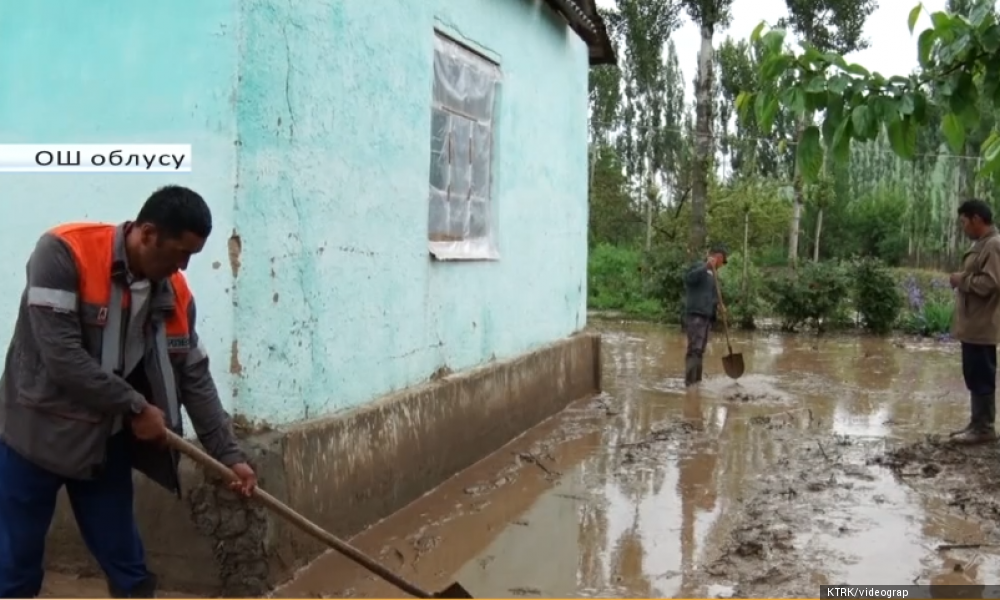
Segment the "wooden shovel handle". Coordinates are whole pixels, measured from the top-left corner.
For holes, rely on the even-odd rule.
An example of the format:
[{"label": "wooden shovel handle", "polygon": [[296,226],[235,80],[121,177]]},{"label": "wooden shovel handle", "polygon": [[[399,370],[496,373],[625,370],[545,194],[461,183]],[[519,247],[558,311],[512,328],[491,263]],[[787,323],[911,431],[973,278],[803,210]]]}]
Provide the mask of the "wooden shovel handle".
[{"label": "wooden shovel handle", "polygon": [[[430,598],[434,596],[398,576],[376,561],[317,525],[259,487],[255,487],[253,494],[253,498],[304,532],[324,543],[351,560],[409,594],[418,598]],[[187,440],[168,430],[167,441],[171,447],[184,454],[203,467],[219,476],[229,483],[239,480],[233,471]]]},{"label": "wooden shovel handle", "polygon": [[717,293],[719,303],[722,308],[722,316],[723,328],[729,354],[732,355],[733,353],[728,330],[728,322],[727,311],[725,307],[721,290],[721,286],[719,281],[718,272],[713,262],[712,266],[713,278]]}]

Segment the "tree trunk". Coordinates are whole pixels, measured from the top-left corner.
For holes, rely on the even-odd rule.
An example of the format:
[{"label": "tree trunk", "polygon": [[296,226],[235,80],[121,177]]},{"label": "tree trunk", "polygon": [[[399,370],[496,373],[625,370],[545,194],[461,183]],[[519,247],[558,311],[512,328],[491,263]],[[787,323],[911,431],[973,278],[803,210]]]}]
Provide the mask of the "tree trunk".
[{"label": "tree trunk", "polygon": [[813,253],[813,262],[819,262],[820,258],[820,244],[823,221],[823,214],[824,212],[822,207],[818,207]]},{"label": "tree trunk", "polygon": [[750,261],[749,252],[749,220],[750,212],[748,207],[744,212],[743,260],[742,287],[742,293],[745,305],[749,298],[748,273]]},{"label": "tree trunk", "polygon": [[593,182],[595,173],[597,154],[597,144],[593,140],[591,143],[589,155],[590,155],[588,179],[588,193],[593,187]]},{"label": "tree trunk", "polygon": [[[793,186],[794,196],[792,217],[790,227],[788,257],[789,265],[794,268],[797,264],[800,226],[804,201],[803,181],[796,160],[793,182]],[[800,140],[806,124],[806,119],[802,118],[798,124],[795,139]]]},{"label": "tree trunk", "polygon": [[647,252],[651,250],[653,237],[653,228],[654,214],[659,212],[654,210],[654,205],[659,199],[658,194],[654,194],[654,177],[650,162],[647,158],[644,162],[645,169],[644,186],[643,194],[645,198],[646,218],[646,229],[645,248]]},{"label": "tree trunk", "polygon": [[712,156],[713,92],[713,80],[714,50],[713,46],[714,26],[701,26],[701,43],[698,61],[698,77],[695,90],[696,98],[695,153],[692,169],[692,202],[691,225],[689,241],[689,252],[693,255],[700,253],[704,248],[707,235],[706,226],[708,182]]},{"label": "tree trunk", "polygon": [[967,184],[966,159],[962,157],[954,159],[958,161],[954,177],[955,192],[951,198],[951,209],[948,216],[949,232],[948,231],[947,266],[951,270],[957,263],[964,234],[961,223],[957,214],[957,210],[961,202]]},{"label": "tree trunk", "polygon": [[653,210],[652,206],[653,202],[653,198],[650,192],[650,177],[647,175],[646,188],[646,230],[645,249],[647,252],[651,250],[652,245],[653,231],[652,222],[653,224]]},{"label": "tree trunk", "polygon": [[788,256],[789,265],[794,268],[797,264],[798,260],[798,254],[799,234],[802,211],[804,203],[803,192],[803,186],[801,177],[797,171],[793,183],[794,196],[792,217],[790,226]]}]

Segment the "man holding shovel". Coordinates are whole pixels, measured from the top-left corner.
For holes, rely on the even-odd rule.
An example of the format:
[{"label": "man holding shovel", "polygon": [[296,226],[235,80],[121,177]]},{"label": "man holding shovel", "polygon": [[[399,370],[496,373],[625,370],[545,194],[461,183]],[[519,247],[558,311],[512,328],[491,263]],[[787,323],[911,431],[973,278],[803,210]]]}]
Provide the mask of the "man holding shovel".
[{"label": "man holding shovel", "polygon": [[182,273],[192,256],[201,251],[212,229],[210,209],[200,195],[185,187],[169,186],[152,193],[134,221],[119,224],[73,223],[55,227],[41,236],[27,262],[25,287],[0,383],[0,598],[30,598],[39,595],[42,586],[44,545],[60,489],[65,486],[82,537],[107,577],[110,597],[155,597],[156,578],[148,569],[133,510],[133,467],[170,491],[179,494],[178,454],[164,445],[168,429],[180,434],[183,405],[205,450],[232,470],[235,490],[251,495],[257,479],[238,445],[209,370],[207,355],[196,331],[194,298]]},{"label": "man holding shovel", "polygon": [[718,296],[715,280],[718,269],[726,264],[728,252],[722,244],[713,246],[705,261],[700,261],[689,268],[684,277],[685,295],[684,324],[687,340],[685,375],[685,385],[690,386],[702,381],[703,355],[707,345],[711,328],[717,317],[719,311],[725,310]]},{"label": "man holding shovel", "polygon": [[970,395],[970,422],[964,429],[953,433],[950,437],[954,443],[975,444],[993,442],[998,439],[994,427],[996,408],[997,344],[1000,339],[1000,235],[993,223],[992,209],[983,200],[973,199],[964,202],[958,207],[958,215],[965,233],[973,242],[963,257],[961,270],[950,275],[950,283],[956,294],[952,334],[961,344],[961,356],[963,376]]}]

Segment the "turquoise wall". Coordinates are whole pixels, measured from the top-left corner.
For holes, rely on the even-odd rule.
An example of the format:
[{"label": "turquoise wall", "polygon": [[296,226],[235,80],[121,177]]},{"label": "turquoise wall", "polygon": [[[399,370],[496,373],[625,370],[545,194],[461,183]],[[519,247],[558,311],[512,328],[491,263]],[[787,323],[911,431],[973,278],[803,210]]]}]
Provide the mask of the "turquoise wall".
[{"label": "turquoise wall", "polygon": [[[180,143],[193,145],[194,171],[186,174],[0,174],[0,268],[0,351],[5,353],[24,283],[25,263],[39,235],[48,228],[65,221],[86,220],[117,222],[133,218],[154,188],[170,183],[192,186],[212,205],[216,232],[187,274],[198,299],[200,331],[214,357],[213,370],[222,389],[229,389],[228,352],[233,333],[231,305],[226,301],[232,278],[223,267],[227,264],[226,235],[232,229],[235,173],[235,77],[238,56],[235,0],[172,0],[165,2],[114,0],[33,0],[0,2],[0,143]],[[232,394],[223,393],[223,400],[232,408]]]},{"label": "turquoise wall", "polygon": [[[198,189],[212,204],[217,231],[188,274],[199,300],[200,325],[226,405],[247,417],[276,424],[329,414],[423,381],[444,365],[454,371],[513,355],[577,331],[586,324],[586,182],[587,52],[583,43],[540,2],[523,0],[336,0],[174,0],[156,3],[121,0],[34,0],[0,3],[0,142],[189,143],[194,145],[194,171],[189,174],[0,175],[0,249],[9,259],[1,268],[8,285],[0,288],[0,340],[9,337],[23,280],[24,263],[38,234],[55,223],[79,219],[118,221],[131,217],[154,187],[174,181]],[[430,261],[426,243],[433,29],[438,28],[499,61],[503,76],[496,128],[493,194],[499,218],[499,262],[437,263]]]},{"label": "turquoise wall", "polygon": [[[322,2],[306,0],[247,0],[241,3],[244,41],[237,114],[241,140],[235,220],[242,242],[242,265],[236,284],[238,305],[235,326],[242,376],[238,384],[240,411],[271,422],[285,422],[354,407],[378,395],[424,381],[441,366],[461,370],[496,358],[503,359],[582,329],[586,317],[587,139],[586,135],[588,59],[585,44],[541,3],[522,0],[398,0]],[[430,124],[434,30],[437,26],[498,60],[503,74],[495,147],[493,196],[498,205],[501,259],[497,262],[431,263],[427,248]]]}]

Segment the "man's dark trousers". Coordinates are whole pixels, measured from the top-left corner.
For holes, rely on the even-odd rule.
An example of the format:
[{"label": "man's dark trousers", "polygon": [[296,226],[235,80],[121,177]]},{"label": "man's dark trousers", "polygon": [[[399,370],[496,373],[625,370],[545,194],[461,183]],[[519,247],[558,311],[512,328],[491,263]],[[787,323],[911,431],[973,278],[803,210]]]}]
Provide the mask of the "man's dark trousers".
[{"label": "man's dark trousers", "polygon": [[701,381],[703,374],[703,356],[707,345],[712,323],[711,319],[703,315],[693,314],[686,314],[684,326],[687,337],[685,378],[685,385],[689,386]]},{"label": "man's dark trousers", "polygon": [[972,344],[961,342],[963,376],[971,398],[971,416],[970,427],[977,431],[993,431],[995,419],[995,404],[997,361],[997,345]]},{"label": "man's dark trousers", "polygon": [[64,484],[84,541],[104,571],[114,595],[140,595],[139,590],[153,581],[146,569],[143,545],[134,519],[132,471],[129,448],[131,441],[129,432],[121,432],[109,441],[107,459],[104,472],[97,480],[84,481],[67,479],[34,465],[0,441],[0,598],[32,598],[40,593],[44,575],[44,549],[46,536],[53,517],[58,491]]}]

